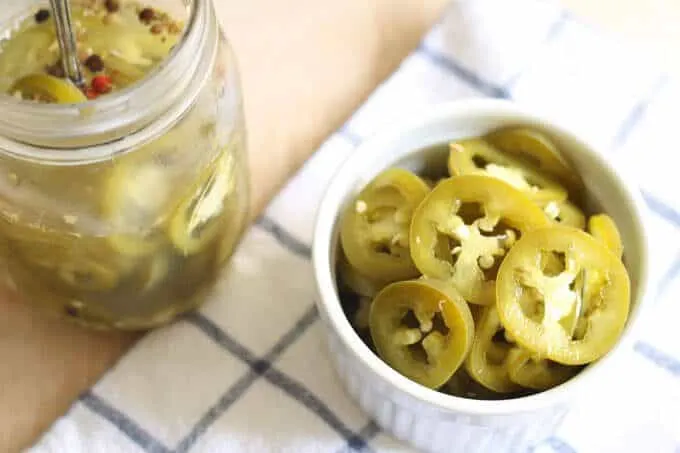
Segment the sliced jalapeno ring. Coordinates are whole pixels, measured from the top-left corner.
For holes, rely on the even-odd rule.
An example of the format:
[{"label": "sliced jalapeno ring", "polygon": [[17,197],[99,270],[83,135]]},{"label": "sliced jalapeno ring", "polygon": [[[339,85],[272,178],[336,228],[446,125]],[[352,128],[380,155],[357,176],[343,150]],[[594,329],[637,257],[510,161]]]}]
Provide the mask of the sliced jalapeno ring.
[{"label": "sliced jalapeno ring", "polygon": [[347,287],[352,292],[362,297],[373,298],[385,285],[371,279],[363,275],[349,263],[343,253],[341,253],[338,262],[338,271],[341,284]]},{"label": "sliced jalapeno ring", "polygon": [[450,144],[450,151],[448,163],[450,174],[454,176],[473,174],[478,174],[495,177],[504,181],[523,193],[533,201],[541,205],[554,201],[564,201],[567,197],[567,190],[559,184],[518,160],[499,151],[482,139],[467,139],[457,141]]},{"label": "sliced jalapeno ring", "polygon": [[494,392],[503,393],[511,393],[520,390],[520,386],[513,382],[509,377],[507,365],[509,354],[516,346],[508,342],[503,334],[503,329],[495,307],[493,305],[484,308],[477,326],[475,337],[469,354],[465,362],[465,370],[475,381]]},{"label": "sliced jalapeno ring", "polygon": [[106,183],[103,201],[103,212],[115,232],[108,237],[112,247],[124,254],[134,256],[148,255],[158,249],[164,240],[162,231],[158,226],[164,219],[165,213],[170,209],[172,192],[170,178],[163,167],[153,161],[139,162],[123,161],[115,166]]},{"label": "sliced jalapeno ring", "polygon": [[544,211],[549,219],[561,225],[568,226],[580,229],[584,229],[586,225],[586,218],[584,213],[579,207],[567,200],[559,202],[551,202],[543,207]]},{"label": "sliced jalapeno ring", "polygon": [[45,272],[45,277],[77,291],[104,291],[112,289],[118,284],[122,277],[132,269],[134,262],[119,256],[104,243],[100,240],[90,240],[53,232],[45,232],[41,234],[37,233],[31,240],[19,239],[10,239],[8,245],[15,258],[22,261],[27,269],[41,270]]},{"label": "sliced jalapeno ring", "polygon": [[532,229],[548,225],[549,221],[542,211],[523,194],[506,183],[493,177],[478,175],[464,175],[450,178],[439,183],[417,208],[413,216],[410,232],[410,248],[414,263],[423,275],[449,281],[468,302],[484,305],[492,304],[494,298],[495,273],[506,252],[520,235]]},{"label": "sliced jalapeno ring", "polygon": [[538,390],[545,390],[554,387],[563,383],[570,379],[580,371],[581,367],[568,366],[544,359],[539,359],[535,358],[528,352],[519,348],[514,348],[508,353],[507,367],[510,380],[523,387]]},{"label": "sliced jalapeno ring", "polygon": [[364,296],[360,296],[358,302],[358,307],[355,313],[354,318],[354,325],[357,329],[361,329],[361,330],[369,328],[370,310],[371,310],[372,299]]},{"label": "sliced jalapeno ring", "polygon": [[412,213],[429,191],[429,187],[421,178],[406,170],[398,168],[391,168],[380,174],[362,190],[345,212],[341,226],[341,244],[348,261],[358,272],[375,281],[389,282],[415,277],[419,274],[412,261],[409,249],[409,229]]},{"label": "sliced jalapeno ring", "polygon": [[10,94],[20,92],[24,98],[31,99],[35,98],[48,102],[64,104],[73,104],[87,101],[86,96],[72,83],[68,80],[55,77],[47,74],[38,73],[25,76],[16,81],[9,91]]},{"label": "sliced jalapeno ring", "polygon": [[194,254],[201,250],[220,234],[223,224],[223,214],[226,204],[226,199],[234,193],[233,157],[232,153],[228,153],[218,161],[217,166],[206,179],[201,180],[194,192],[179,205],[171,220],[169,234],[171,240],[175,247],[185,255]]},{"label": "sliced jalapeno ring", "polygon": [[396,371],[416,382],[430,388],[437,388],[447,382],[460,366],[468,353],[474,336],[474,324],[471,313],[464,299],[447,283],[431,279],[421,279],[393,283],[384,288],[375,298],[371,305],[369,320],[370,333],[379,356]]},{"label": "sliced jalapeno ring", "polygon": [[605,214],[597,214],[590,217],[588,221],[588,232],[594,237],[599,240],[618,257],[621,258],[623,254],[623,245],[619,231],[613,219],[609,216]]},{"label": "sliced jalapeno ring", "polygon": [[[625,325],[630,305],[630,284],[627,272],[621,261],[603,245],[588,234],[575,228],[559,226],[529,231],[511,248],[499,269],[496,288],[496,297],[499,315],[504,326],[522,347],[535,354],[565,365],[582,365],[601,358],[616,344]],[[563,263],[559,272],[550,272],[541,268],[541,255],[553,252]],[[580,301],[578,284],[579,274],[586,284]],[[523,304],[521,298],[530,293],[536,300],[531,304]],[[574,329],[574,317],[577,310],[577,323]]]},{"label": "sliced jalapeno ring", "polygon": [[517,157],[528,162],[536,169],[556,179],[563,184],[576,195],[584,192],[584,185],[577,171],[563,158],[556,145],[544,134],[536,130],[525,127],[504,127],[488,134],[484,137],[490,144],[502,151]]}]

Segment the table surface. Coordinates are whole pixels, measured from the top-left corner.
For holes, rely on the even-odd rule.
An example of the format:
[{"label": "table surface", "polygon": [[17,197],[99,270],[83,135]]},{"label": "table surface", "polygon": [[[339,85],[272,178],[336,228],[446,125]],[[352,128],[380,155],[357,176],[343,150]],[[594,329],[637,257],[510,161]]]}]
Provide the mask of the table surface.
[{"label": "table surface", "polygon": [[680,77],[680,1],[676,0],[561,0],[561,3],[575,14],[590,23],[622,36],[628,43],[632,50],[643,52],[660,67],[664,68],[675,77]]},{"label": "table surface", "polygon": [[[258,211],[285,179],[307,156],[370,92],[376,84],[394,70],[398,62],[418,41],[420,35],[434,22],[446,0],[375,0],[371,3],[360,0],[291,0],[284,2],[273,0],[215,0],[220,17],[239,55],[247,103],[246,112],[251,132],[251,167],[258,185],[253,202],[254,212]],[[0,451],[16,451],[33,441],[70,403],[79,393],[94,382],[134,340],[134,336],[87,332],[41,317],[6,294],[0,293],[0,355],[3,359],[0,378]],[[640,49],[674,74],[680,75],[680,7],[679,0],[560,0],[576,15],[595,25],[618,34],[632,47]],[[268,166],[257,155],[265,152]]]}]

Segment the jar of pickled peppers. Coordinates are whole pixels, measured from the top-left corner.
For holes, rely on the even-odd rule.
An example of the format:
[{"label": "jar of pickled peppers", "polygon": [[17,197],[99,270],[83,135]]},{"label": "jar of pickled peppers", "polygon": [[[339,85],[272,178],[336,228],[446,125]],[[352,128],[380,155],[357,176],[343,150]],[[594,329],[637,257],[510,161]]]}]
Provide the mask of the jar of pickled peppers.
[{"label": "jar of pickled peppers", "polygon": [[9,284],[21,298],[90,327],[136,330],[159,326],[202,303],[242,234],[249,202],[244,122],[240,87],[235,59],[221,31],[210,0],[71,0],[71,9],[85,85],[77,87],[64,76],[54,22],[47,1],[15,1],[0,10],[0,244],[0,259]]}]

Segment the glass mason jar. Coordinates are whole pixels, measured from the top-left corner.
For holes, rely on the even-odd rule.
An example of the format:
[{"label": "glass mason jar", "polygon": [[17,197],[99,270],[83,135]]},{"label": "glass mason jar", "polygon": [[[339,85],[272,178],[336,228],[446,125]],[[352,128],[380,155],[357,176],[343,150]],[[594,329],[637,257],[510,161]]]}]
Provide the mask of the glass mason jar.
[{"label": "glass mason jar", "polygon": [[[0,256],[10,284],[23,299],[89,326],[122,329],[144,329],[163,324],[202,303],[242,233],[249,203],[245,135],[240,86],[234,57],[222,33],[210,0],[143,1],[145,6],[159,7],[185,24],[179,39],[169,55],[139,82],[94,100],[77,104],[43,104],[0,94]],[[4,6],[0,13],[3,39],[17,22],[48,2],[20,1]]]}]

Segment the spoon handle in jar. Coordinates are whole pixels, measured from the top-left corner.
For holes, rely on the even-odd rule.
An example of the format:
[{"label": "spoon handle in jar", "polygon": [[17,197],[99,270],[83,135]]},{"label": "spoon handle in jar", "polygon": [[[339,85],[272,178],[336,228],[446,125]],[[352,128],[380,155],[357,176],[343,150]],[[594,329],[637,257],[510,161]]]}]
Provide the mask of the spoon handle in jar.
[{"label": "spoon handle in jar", "polygon": [[50,2],[53,13],[56,29],[57,38],[61,52],[62,64],[65,73],[70,80],[77,86],[82,88],[84,84],[83,76],[78,58],[76,42],[71,16],[70,4],[70,0],[50,0]]}]

